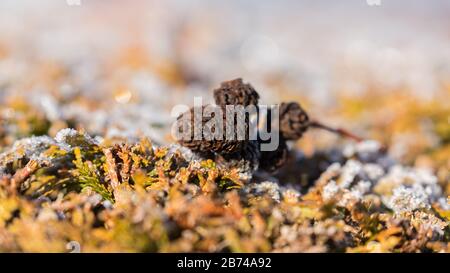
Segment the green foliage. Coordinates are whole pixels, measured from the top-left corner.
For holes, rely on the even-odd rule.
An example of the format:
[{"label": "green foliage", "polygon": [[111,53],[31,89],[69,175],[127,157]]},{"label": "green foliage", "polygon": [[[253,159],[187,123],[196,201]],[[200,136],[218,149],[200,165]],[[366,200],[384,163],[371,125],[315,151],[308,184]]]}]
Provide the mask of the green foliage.
[{"label": "green foliage", "polygon": [[91,162],[84,162],[80,148],[76,147],[74,150],[75,159],[74,162],[76,169],[73,173],[79,184],[80,184],[83,190],[88,188],[101,195],[105,199],[113,202],[113,194],[101,181],[98,174],[99,172],[95,164]]}]

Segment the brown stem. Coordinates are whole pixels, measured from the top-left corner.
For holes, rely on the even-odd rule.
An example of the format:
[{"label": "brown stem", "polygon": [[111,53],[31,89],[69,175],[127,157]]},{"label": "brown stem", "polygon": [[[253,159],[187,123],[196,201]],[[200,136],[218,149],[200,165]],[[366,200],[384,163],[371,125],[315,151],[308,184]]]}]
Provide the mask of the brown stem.
[{"label": "brown stem", "polygon": [[25,167],[17,171],[14,175],[11,180],[11,185],[13,189],[19,189],[22,183],[27,179],[39,168],[39,164],[38,162],[34,160],[30,160],[26,165]]},{"label": "brown stem", "polygon": [[364,139],[344,129],[340,128],[335,128],[325,125],[318,121],[312,120],[314,121],[310,121],[309,126],[315,128],[323,129],[337,134],[341,136],[349,138],[354,140],[358,142],[364,141]]},{"label": "brown stem", "polygon": [[106,159],[106,163],[108,175],[110,179],[111,185],[113,191],[116,191],[120,184],[119,177],[117,171],[117,166],[113,155],[111,149],[104,148],[103,151],[105,155]]}]

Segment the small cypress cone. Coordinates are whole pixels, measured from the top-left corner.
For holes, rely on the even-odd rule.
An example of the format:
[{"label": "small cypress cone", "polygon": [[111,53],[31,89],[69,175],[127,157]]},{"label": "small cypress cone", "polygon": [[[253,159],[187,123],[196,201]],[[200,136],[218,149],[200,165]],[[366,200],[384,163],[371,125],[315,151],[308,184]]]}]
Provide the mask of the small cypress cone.
[{"label": "small cypress cone", "polygon": [[297,140],[301,138],[304,132],[308,129],[309,123],[309,118],[307,114],[304,110],[298,103],[294,102],[290,102],[288,103],[281,103],[279,110],[280,124],[280,130],[281,134],[285,140]]},{"label": "small cypress cone", "polygon": [[287,144],[284,138],[280,135],[279,144],[278,148],[276,150],[272,151],[261,151],[259,168],[269,172],[274,172],[283,166],[287,161],[289,157],[289,152]]},{"label": "small cypress cone", "polygon": [[[211,110],[218,106],[210,106],[202,106],[202,109],[195,111],[195,106],[188,111],[180,115],[177,120],[180,131],[180,133],[184,133],[183,129],[190,129],[190,136],[178,140],[179,144],[190,149],[195,152],[208,153],[214,152],[217,153],[230,154],[241,150],[245,145],[248,139],[248,122],[240,122],[237,117],[232,121],[227,120],[225,113],[223,113],[222,109],[216,109],[224,115],[221,117],[223,122],[223,128],[215,128],[213,124],[207,123],[215,117],[213,110],[211,116],[204,115],[203,110],[207,107],[211,107],[210,110]],[[226,139],[226,122],[234,122],[235,131],[233,133],[233,139]],[[195,133],[194,120],[201,120],[203,124],[199,124],[201,131],[200,139],[194,139]],[[243,128],[246,132],[239,132],[240,135],[245,133],[245,137],[242,141],[238,139],[238,131],[237,133],[238,124],[244,125]],[[222,130],[223,135],[221,139],[216,139],[212,136],[218,129]],[[188,126],[187,128],[183,128],[183,125]],[[194,115],[198,115],[197,119]],[[188,120],[189,116],[191,120]]]},{"label": "small cypress cone", "polygon": [[214,90],[214,95],[215,103],[223,108],[227,105],[243,105],[244,107],[250,105],[258,106],[259,95],[255,89],[249,84],[243,83],[242,79],[238,78],[233,80],[227,81],[221,83],[220,87]]}]

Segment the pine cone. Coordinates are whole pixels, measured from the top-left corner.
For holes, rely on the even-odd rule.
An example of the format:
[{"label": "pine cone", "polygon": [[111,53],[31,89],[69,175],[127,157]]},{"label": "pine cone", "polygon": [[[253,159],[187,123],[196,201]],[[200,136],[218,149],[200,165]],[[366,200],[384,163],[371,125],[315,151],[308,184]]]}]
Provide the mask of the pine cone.
[{"label": "pine cone", "polygon": [[214,97],[216,104],[223,108],[227,105],[241,105],[245,106],[252,105],[258,106],[259,95],[255,89],[249,84],[243,83],[242,79],[238,78],[230,81],[226,81],[221,83],[220,87],[214,90]]},{"label": "pine cone", "polygon": [[[178,142],[182,145],[190,149],[195,152],[208,153],[214,152],[217,153],[230,154],[241,150],[245,145],[248,140],[248,123],[246,122],[239,121],[237,116],[231,121],[226,119],[226,115],[222,109],[215,109],[222,113],[223,128],[215,128],[215,124],[212,120],[215,116],[214,108],[218,106],[202,106],[202,110],[195,111],[195,107],[192,108],[187,112],[179,116],[177,120],[178,124],[179,132],[182,133],[186,130],[190,130],[190,136],[186,136],[186,138],[180,138]],[[232,139],[227,139],[226,130],[226,122],[233,122],[235,130]],[[201,127],[196,130],[200,130],[199,139],[194,139],[195,133],[194,121],[195,114],[199,117],[195,119],[202,121]],[[210,117],[201,113],[206,107],[210,107],[211,113],[212,113]],[[217,130],[221,130],[222,134],[222,140],[214,138],[214,134]],[[246,134],[243,140],[239,140],[237,136],[242,134]],[[239,131],[238,133],[238,124],[243,125],[242,128],[245,132]]]},{"label": "pine cone", "polygon": [[261,151],[259,167],[264,170],[270,172],[274,172],[283,166],[287,161],[289,157],[289,151],[285,139],[281,136],[280,135],[279,146],[276,150],[272,151]]},{"label": "pine cone", "polygon": [[307,114],[298,103],[294,102],[290,102],[288,103],[281,103],[279,110],[280,124],[280,130],[281,134],[285,140],[297,140],[302,137],[303,133],[308,129],[309,119]]}]

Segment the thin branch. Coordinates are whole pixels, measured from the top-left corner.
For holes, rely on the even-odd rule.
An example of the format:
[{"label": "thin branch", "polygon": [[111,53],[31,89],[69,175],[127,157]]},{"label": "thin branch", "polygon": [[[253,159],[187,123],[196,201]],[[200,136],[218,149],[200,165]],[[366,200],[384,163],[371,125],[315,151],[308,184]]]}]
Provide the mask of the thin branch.
[{"label": "thin branch", "polygon": [[114,192],[116,191],[120,184],[119,178],[117,172],[117,166],[113,155],[110,148],[106,148],[102,150],[105,155],[106,159],[106,165],[109,178],[110,178],[111,186]]},{"label": "thin branch", "polygon": [[17,189],[19,189],[22,183],[32,175],[39,167],[39,163],[35,160],[30,160],[26,165],[25,167],[17,171],[14,175],[11,180],[11,184],[12,188]]},{"label": "thin branch", "polygon": [[330,126],[321,123],[321,122],[313,120],[309,124],[310,127],[317,128],[329,131],[339,135],[345,137],[352,139],[358,142],[364,141],[364,138],[363,138],[352,133],[345,129],[341,128],[334,128]]}]

